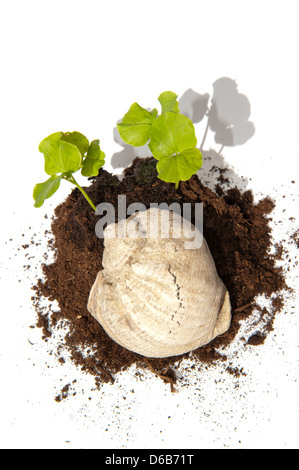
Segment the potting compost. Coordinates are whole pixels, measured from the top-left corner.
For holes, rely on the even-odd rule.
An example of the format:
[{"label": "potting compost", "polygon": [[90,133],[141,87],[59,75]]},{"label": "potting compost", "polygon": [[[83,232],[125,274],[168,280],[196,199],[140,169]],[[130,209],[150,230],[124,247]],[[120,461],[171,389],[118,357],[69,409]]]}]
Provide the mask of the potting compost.
[{"label": "potting compost", "polygon": [[[283,308],[284,302],[282,291],[287,289],[282,268],[277,263],[282,257],[282,248],[276,245],[274,252],[269,250],[272,245],[270,223],[274,202],[268,196],[256,203],[251,190],[243,192],[236,187],[225,187],[221,184],[230,181],[224,178],[225,170],[214,169],[220,173],[219,182],[214,191],[204,186],[197,174],[185,182],[181,182],[178,190],[157,178],[156,162],[153,158],[137,159],[125,170],[122,180],[101,168],[97,177],[91,178],[91,185],[84,189],[96,205],[102,202],[113,203],[117,214],[118,194],[126,195],[127,206],[134,202],[141,202],[149,209],[151,203],[179,203],[182,207],[183,203],[203,203],[204,236],[214,259],[219,276],[229,292],[232,306],[232,321],[228,332],[192,352],[194,363],[209,365],[227,359],[221,348],[231,343],[238,333],[241,321],[251,315],[254,309],[258,311],[262,327],[249,337],[243,344],[260,345],[272,329],[275,316]],[[43,337],[46,341],[64,321],[67,325],[63,341],[57,349],[56,353],[62,363],[65,349],[70,352],[71,360],[86,373],[93,375],[98,386],[105,382],[113,382],[116,373],[136,364],[140,370],[149,368],[163,380],[169,382],[173,391],[176,380],[174,365],[190,355],[177,356],[160,359],[149,359],[123,348],[110,339],[99,324],[87,310],[89,293],[98,272],[102,268],[103,240],[95,235],[95,226],[99,218],[91,209],[76,187],[62,204],[56,207],[52,223],[53,245],[56,260],[43,266],[44,277],[37,282],[33,298],[38,317],[37,326],[43,329]],[[58,302],[59,310],[50,311],[38,307],[43,298]],[[260,294],[271,300],[271,308],[260,307],[255,301]],[[235,369],[234,374],[241,373]]]}]

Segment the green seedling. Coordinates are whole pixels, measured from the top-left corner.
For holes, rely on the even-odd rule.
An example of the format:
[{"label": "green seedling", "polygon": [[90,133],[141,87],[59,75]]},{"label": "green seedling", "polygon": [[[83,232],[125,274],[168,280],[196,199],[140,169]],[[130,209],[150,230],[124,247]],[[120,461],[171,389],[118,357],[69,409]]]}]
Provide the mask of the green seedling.
[{"label": "green seedling", "polygon": [[105,159],[105,154],[100,148],[100,140],[95,140],[90,143],[84,135],[76,131],[69,133],[57,132],[50,135],[39,143],[39,151],[44,154],[45,162],[45,172],[51,177],[44,182],[35,185],[33,192],[33,197],[35,201],[34,207],[41,207],[46,199],[52,196],[58,190],[61,180],[65,180],[76,186],[81,192],[91,206],[94,211],[96,211],[96,207],[83,189],[75,179],[73,174],[81,169],[81,174],[86,177],[97,176],[100,168],[104,165]]},{"label": "green seedling", "polygon": [[172,183],[178,188],[180,181],[186,181],[202,167],[202,155],[199,149],[196,148],[197,140],[194,127],[192,121],[184,115],[180,114],[179,109],[179,105],[176,94],[170,91],[166,91],[160,95],[158,99],[161,105],[162,110],[159,116],[156,108],[150,111],[142,107],[137,103],[133,103],[117,127],[121,137],[126,143],[136,147],[144,145],[148,142],[148,146],[156,160],[158,160],[157,166],[158,176],[161,180]]}]

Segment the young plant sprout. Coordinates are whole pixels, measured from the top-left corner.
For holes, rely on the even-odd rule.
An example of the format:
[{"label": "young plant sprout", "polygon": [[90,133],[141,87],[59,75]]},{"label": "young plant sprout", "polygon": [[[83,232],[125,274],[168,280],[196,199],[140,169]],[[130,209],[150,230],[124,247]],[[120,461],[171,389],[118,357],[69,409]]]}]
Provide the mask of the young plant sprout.
[{"label": "young plant sprout", "polygon": [[81,174],[86,177],[97,176],[100,168],[104,165],[105,159],[105,154],[100,148],[100,140],[94,140],[89,144],[88,139],[81,133],[75,131],[70,133],[56,132],[43,139],[39,145],[39,151],[44,154],[45,162],[45,172],[51,177],[43,183],[36,184],[33,191],[33,197],[35,201],[34,207],[41,207],[46,199],[52,196],[58,190],[61,180],[65,180],[75,185],[81,192],[91,206],[94,211],[96,211],[96,207],[83,189],[75,179],[73,174],[81,169]]},{"label": "young plant sprout", "polygon": [[180,114],[179,109],[179,105],[176,94],[170,91],[166,91],[161,94],[158,99],[161,105],[162,111],[160,116],[155,108],[151,111],[141,107],[138,103],[134,102],[117,127],[121,137],[126,143],[136,147],[144,145],[149,141],[148,146],[157,162],[158,177],[165,182],[175,183],[177,189],[180,181],[186,181],[202,167],[202,155],[199,149],[196,148],[197,140],[194,127],[192,121],[184,115]]}]

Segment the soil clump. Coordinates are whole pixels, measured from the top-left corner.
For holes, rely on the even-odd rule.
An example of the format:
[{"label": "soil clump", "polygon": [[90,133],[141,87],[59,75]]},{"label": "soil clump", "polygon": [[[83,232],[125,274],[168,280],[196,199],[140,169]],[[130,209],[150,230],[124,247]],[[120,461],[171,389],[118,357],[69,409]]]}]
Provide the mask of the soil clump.
[{"label": "soil clump", "polygon": [[[114,204],[117,222],[118,194],[126,195],[127,206],[135,202],[143,203],[148,209],[151,203],[171,203],[178,202],[181,206],[185,203],[203,203],[204,234],[215,262],[220,277],[228,289],[231,300],[233,317],[229,332],[191,353],[196,364],[210,365],[228,358],[218,349],[231,343],[238,333],[241,321],[249,317],[255,309],[258,313],[261,327],[257,326],[257,330],[243,345],[261,345],[272,329],[275,315],[283,309],[284,302],[282,292],[287,289],[282,268],[276,263],[282,258],[282,250],[277,246],[273,254],[270,223],[270,215],[275,205],[273,200],[267,197],[255,203],[252,191],[241,192],[237,187],[227,188],[227,179],[221,173],[215,192],[203,185],[196,174],[188,182],[181,182],[178,190],[157,178],[156,161],[152,158],[141,159],[136,158],[130,167],[125,170],[122,180],[102,169],[85,190],[94,203],[108,202]],[[102,267],[103,241],[96,236],[95,227],[100,217],[95,215],[78,189],[74,189],[64,202],[56,208],[52,224],[53,241],[51,245],[55,252],[55,262],[43,265],[44,278],[39,280],[34,287],[35,293],[33,299],[38,317],[37,326],[43,329],[43,336],[45,340],[66,324],[68,328],[56,352],[63,363],[64,350],[68,350],[72,360],[85,372],[93,375],[98,386],[103,382],[114,382],[114,374],[136,363],[139,368],[149,369],[171,385],[173,391],[176,380],[175,368],[187,355],[162,359],[148,359],[123,348],[110,339],[102,328],[90,314],[87,309],[88,296],[97,274]],[[58,302],[59,311],[44,310],[38,307],[42,298]],[[271,308],[261,308],[255,302],[260,294],[271,300]],[[221,183],[226,183],[226,189],[222,188]],[[240,376],[240,371],[236,369],[235,374]]]}]

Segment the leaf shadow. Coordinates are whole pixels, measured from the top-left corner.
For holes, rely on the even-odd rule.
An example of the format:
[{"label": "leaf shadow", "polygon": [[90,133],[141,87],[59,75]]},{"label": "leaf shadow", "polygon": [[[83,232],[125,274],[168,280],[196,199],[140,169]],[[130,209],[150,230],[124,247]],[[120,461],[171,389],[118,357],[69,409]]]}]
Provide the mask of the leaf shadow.
[{"label": "leaf shadow", "polygon": [[249,100],[246,96],[238,91],[238,87],[236,81],[226,77],[222,77],[213,82],[213,94],[211,100],[211,104],[207,112],[207,126],[214,134],[215,143],[220,144],[222,147],[227,146],[236,146],[245,144],[255,134],[255,128],[253,123],[249,119],[251,112],[251,108]]}]

